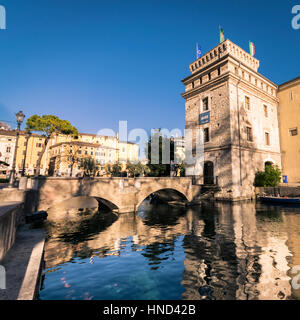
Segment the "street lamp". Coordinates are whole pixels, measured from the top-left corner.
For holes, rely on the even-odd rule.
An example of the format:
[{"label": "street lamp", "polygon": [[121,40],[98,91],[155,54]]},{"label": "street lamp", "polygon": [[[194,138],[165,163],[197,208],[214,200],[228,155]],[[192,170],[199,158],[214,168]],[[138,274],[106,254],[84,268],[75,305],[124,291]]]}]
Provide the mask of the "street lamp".
[{"label": "street lamp", "polygon": [[19,136],[19,133],[21,125],[24,120],[25,116],[22,111],[20,111],[16,114],[17,126],[16,138],[14,155],[12,167],[10,174],[9,182],[9,186],[11,189],[14,185],[15,179],[15,171],[17,152]]}]

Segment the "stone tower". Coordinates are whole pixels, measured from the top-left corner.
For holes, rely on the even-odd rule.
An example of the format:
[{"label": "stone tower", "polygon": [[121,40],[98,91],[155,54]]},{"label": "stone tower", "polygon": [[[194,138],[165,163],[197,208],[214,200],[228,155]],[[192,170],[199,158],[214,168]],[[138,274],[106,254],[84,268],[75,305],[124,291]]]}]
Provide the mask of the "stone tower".
[{"label": "stone tower", "polygon": [[[189,65],[191,75],[182,80],[185,86],[185,93],[181,94],[185,100],[186,120],[186,129],[202,129],[204,136],[204,154],[203,173],[197,177],[199,182],[203,184],[218,184],[222,191],[217,194],[217,198],[233,200],[248,199],[254,197],[254,189],[253,185],[256,171],[264,169],[266,164],[271,163],[281,167],[278,121],[277,112],[278,102],[276,85],[265,77],[258,73],[259,61],[229,40],[225,41]],[[191,164],[187,169],[187,175],[194,175],[194,168]]]}]

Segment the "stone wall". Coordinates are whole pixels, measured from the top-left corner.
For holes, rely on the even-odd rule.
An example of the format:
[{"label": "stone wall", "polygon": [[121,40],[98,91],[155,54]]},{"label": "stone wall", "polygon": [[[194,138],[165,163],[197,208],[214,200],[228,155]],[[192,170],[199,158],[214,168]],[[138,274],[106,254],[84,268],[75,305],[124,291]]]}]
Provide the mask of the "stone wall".
[{"label": "stone wall", "polygon": [[[136,211],[141,203],[151,194],[158,191],[171,189],[176,191],[182,195],[188,202],[192,202],[200,193],[200,187],[192,185],[191,178],[175,177],[155,177],[153,178],[150,177],[146,178],[94,178],[90,179],[64,178],[42,178],[38,179],[38,197],[35,201],[37,205],[37,210],[47,210],[54,206],[72,198],[82,196],[87,196],[106,200],[113,207],[110,209],[117,209],[120,213]],[[172,191],[169,196],[172,197]]]},{"label": "stone wall", "polygon": [[23,203],[16,203],[0,207],[0,263],[4,257],[9,250],[13,246],[15,239],[17,230],[20,225],[24,223],[23,207]]},{"label": "stone wall", "polygon": [[300,187],[293,187],[282,186],[278,187],[256,187],[255,190],[256,195],[263,196],[263,195],[272,196],[276,196],[281,195],[279,196],[296,197],[300,197]]}]

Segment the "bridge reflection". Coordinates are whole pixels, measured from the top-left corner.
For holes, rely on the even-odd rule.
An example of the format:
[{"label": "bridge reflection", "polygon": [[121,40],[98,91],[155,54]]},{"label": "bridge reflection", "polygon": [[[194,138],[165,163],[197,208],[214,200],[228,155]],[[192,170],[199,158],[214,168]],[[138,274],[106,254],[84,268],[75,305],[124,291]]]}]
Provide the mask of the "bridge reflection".
[{"label": "bridge reflection", "polygon": [[296,245],[299,238],[299,233],[293,226],[294,222],[299,228],[300,220],[294,215],[287,215],[279,208],[269,208],[250,203],[229,204],[209,203],[187,209],[180,207],[172,208],[166,205],[154,206],[145,201],[140,208],[138,214],[130,213],[117,216],[110,212],[101,215],[97,215],[72,223],[56,223],[47,226],[50,238],[46,245],[45,256],[46,268],[54,268],[77,257],[94,259],[95,257],[104,258],[112,255],[121,256],[125,243],[130,246],[131,251],[140,251],[142,256],[147,259],[150,270],[157,270],[162,266],[164,261],[175,259],[173,255],[176,244],[181,240],[184,254],[184,270],[182,276],[181,284],[184,289],[182,299],[287,299],[291,297],[299,297],[299,291],[291,288],[290,268],[300,261],[300,255]]}]

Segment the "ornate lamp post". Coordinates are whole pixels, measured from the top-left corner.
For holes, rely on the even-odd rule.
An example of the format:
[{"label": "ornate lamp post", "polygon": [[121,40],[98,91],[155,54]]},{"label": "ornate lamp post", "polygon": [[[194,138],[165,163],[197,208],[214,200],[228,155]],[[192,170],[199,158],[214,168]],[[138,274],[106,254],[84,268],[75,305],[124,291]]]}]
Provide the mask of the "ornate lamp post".
[{"label": "ornate lamp post", "polygon": [[25,116],[22,111],[19,111],[16,115],[17,125],[16,140],[15,144],[15,148],[13,162],[11,172],[10,171],[9,187],[12,188],[14,184],[15,180],[15,171],[17,152],[19,136],[19,133],[21,125],[24,120]]}]

